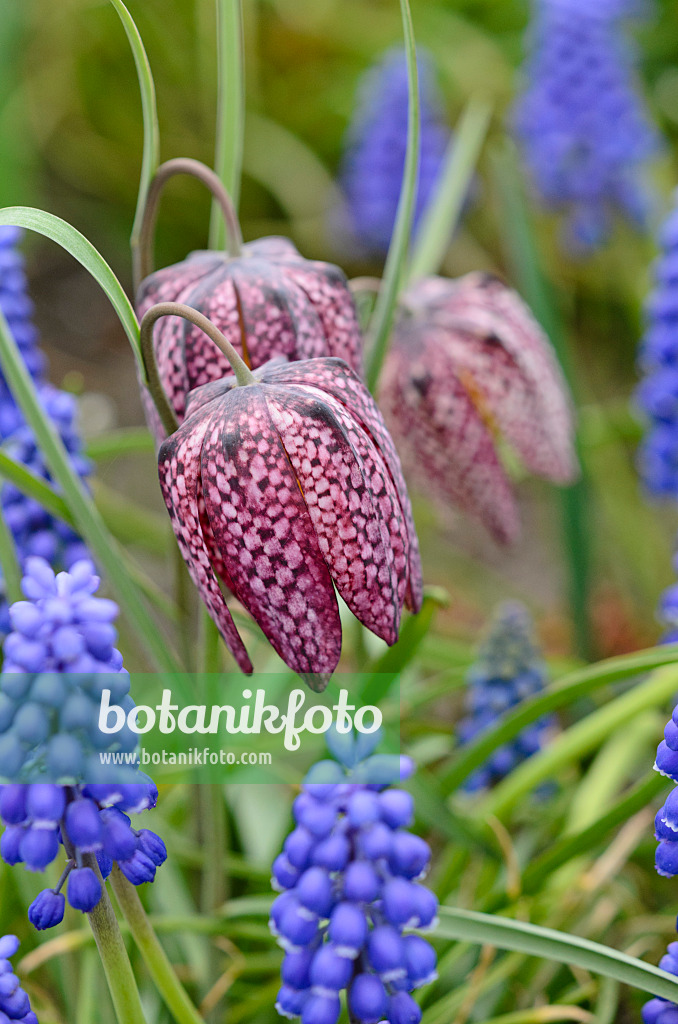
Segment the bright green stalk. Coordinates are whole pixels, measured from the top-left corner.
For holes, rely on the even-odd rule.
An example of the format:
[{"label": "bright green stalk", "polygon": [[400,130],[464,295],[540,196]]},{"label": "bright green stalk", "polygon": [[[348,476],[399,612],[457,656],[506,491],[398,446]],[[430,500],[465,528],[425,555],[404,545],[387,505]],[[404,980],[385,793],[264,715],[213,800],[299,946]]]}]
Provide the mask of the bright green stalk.
[{"label": "bright green stalk", "polygon": [[451,767],[441,778],[441,791],[443,795],[448,795],[459,787],[469,774],[485,762],[498,746],[510,741],[526,727],[540,717],[565,706],[607,684],[630,678],[663,666],[675,664],[678,656],[678,644],[667,645],[608,659],[589,667],[572,672],[541,694],[522,703],[513,711],[502,718],[495,727],[482,734],[473,742],[464,747],[456,757]]},{"label": "bright green stalk", "polygon": [[393,233],[384,269],[382,284],[373,314],[369,324],[367,382],[368,387],[374,395],[388,348],[391,329],[398,297],[404,276],[414,215],[420,152],[420,110],[418,76],[415,41],[411,13],[408,0],[400,0],[407,63],[408,83],[408,129],[406,154],[401,191]]},{"label": "bright green stalk", "polygon": [[121,910],[130,928],[131,933],[151,975],[158,991],[177,1024],[204,1024],[202,1018],[188,996],[177,976],[163,948],[160,944],[142,905],[135,887],[123,876],[116,863],[111,874],[111,882]]},{"label": "bright green stalk", "polygon": [[544,780],[556,777],[563,767],[597,747],[603,739],[633,720],[648,708],[660,706],[669,701],[678,688],[678,667],[668,666],[656,672],[647,680],[590,714],[557,737],[549,746],[525,761],[500,783],[481,803],[476,812],[483,821],[491,814],[500,818],[508,812],[520,798],[529,793]]},{"label": "bright green stalk", "polygon": [[[2,569],[4,597],[10,604],[22,599],[21,580],[23,574],[21,570],[13,537],[5,519],[4,513],[0,507],[0,565]],[[3,482],[0,478],[0,488]]]},{"label": "bright green stalk", "polygon": [[[236,211],[238,207],[242,168],[245,109],[243,24],[241,0],[216,0],[218,71],[218,91],[215,159],[215,170],[229,193]],[[220,250],[225,248],[226,238],[218,203],[213,200],[211,214],[209,240],[210,248]]]},{"label": "bright green stalk", "polygon": [[[143,1024],[146,1020],[131,966],[105,885],[102,890],[102,897],[96,907],[87,915],[103,966],[114,1006],[118,1024]],[[95,870],[96,862],[92,855],[86,855],[86,859],[93,861],[91,865]]]},{"label": "bright green stalk", "polygon": [[449,144],[442,171],[435,195],[427,207],[415,239],[414,248],[408,271],[408,279],[412,280],[438,273],[457,225],[490,122],[492,107],[487,101],[472,96],[463,112],[454,135]]},{"label": "bright green stalk", "polygon": [[131,238],[132,258],[136,268],[138,258],[141,226],[150,183],[158,167],[160,155],[160,143],[155,88],[149,62],[138,30],[129,12],[121,0],[110,0],[118,13],[128,38],[135,62],[141,97],[144,132],[141,172],[137,203]]},{"label": "bright green stalk", "polygon": [[519,952],[573,966],[609,978],[668,1000],[678,1002],[678,978],[654,966],[587,939],[513,919],[442,906],[439,911],[440,923],[436,933],[439,938],[471,942]]},{"label": "bright green stalk", "polygon": [[18,348],[5,319],[0,312],[0,367],[22,412],[34,435],[52,475],[61,489],[77,530],[88,544],[96,561],[104,571],[129,622],[154,664],[160,668],[170,671],[180,671],[180,667],[168,646],[166,639],[159,633],[157,625],[123,563],[117,544],[107,529],[84,484],[74,469],[62,440],[42,406]]}]

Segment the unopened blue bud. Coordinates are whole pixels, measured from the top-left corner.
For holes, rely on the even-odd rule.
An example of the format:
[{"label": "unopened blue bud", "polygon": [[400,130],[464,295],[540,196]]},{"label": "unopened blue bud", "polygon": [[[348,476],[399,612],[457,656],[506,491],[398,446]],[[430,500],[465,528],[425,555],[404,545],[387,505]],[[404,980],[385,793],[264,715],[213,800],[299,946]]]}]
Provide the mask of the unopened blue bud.
[{"label": "unopened blue bud", "polygon": [[37,930],[44,930],[60,924],[64,917],[65,905],[65,898],[62,893],[58,893],[51,889],[47,889],[40,892],[28,909],[28,916],[29,920]]},{"label": "unopened blue bud", "polygon": [[94,871],[88,867],[73,869],[68,877],[67,892],[69,904],[74,908],[89,913],[97,906],[102,894],[101,885]]}]

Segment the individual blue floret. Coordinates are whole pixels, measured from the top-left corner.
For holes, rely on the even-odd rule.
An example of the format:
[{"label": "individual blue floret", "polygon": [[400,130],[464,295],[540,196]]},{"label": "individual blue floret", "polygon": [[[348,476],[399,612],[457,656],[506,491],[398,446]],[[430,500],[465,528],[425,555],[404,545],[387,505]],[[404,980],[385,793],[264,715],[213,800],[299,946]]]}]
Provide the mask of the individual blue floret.
[{"label": "individual blue floret", "polygon": [[[426,940],[408,930],[432,927],[436,921],[437,899],[421,882],[430,862],[430,849],[423,839],[407,831],[413,819],[413,802],[410,793],[375,781],[370,768],[384,769],[386,761],[371,753],[375,737],[365,746],[365,737],[355,738],[333,734],[329,744],[334,755],[342,757],[343,766],[326,760],[312,769],[292,807],[296,824],[273,865],[273,886],[281,893],[272,905],[270,926],[285,954],[281,971],[283,983],[275,1007],[283,1017],[301,1017],[302,1024],[336,1024],[341,1012],[340,992],[346,991],[351,1020],[358,1024],[418,1024],[422,1013],[410,992],[436,979],[436,953]],[[400,763],[401,778],[410,776],[414,765],[405,757]],[[390,771],[398,770],[397,759],[389,758]],[[365,758],[356,760],[357,747]]]},{"label": "individual blue floret", "polygon": [[136,755],[137,736],[126,727],[112,735],[101,733],[98,723],[102,689],[109,689],[113,699],[128,711],[135,706],[129,694],[129,678],[115,645],[117,636],[114,622],[119,610],[113,601],[95,596],[100,582],[90,561],[78,561],[69,572],[55,573],[42,558],[29,558],[22,586],[27,600],[13,603],[9,611],[13,629],[4,644],[5,665],[0,681],[0,796],[0,819],[5,827],[0,840],[0,856],[10,865],[21,863],[29,870],[43,872],[65,851],[67,864],[56,887],[43,890],[29,907],[29,918],[37,929],[52,927],[62,921],[65,907],[64,886],[69,904],[84,912],[92,910],[102,896],[101,883],[91,860],[95,857],[101,876],[106,878],[115,863],[135,886],[151,880],[167,856],[163,840],[148,829],[134,830],[129,815],[156,806],[158,788],[134,763],[107,768],[101,754]]},{"label": "individual blue floret", "polygon": [[[405,54],[401,47],[387,52],[366,75],[361,83],[356,110],[347,136],[346,149],[339,177],[346,199],[351,234],[373,255],[383,255],[387,252],[392,234],[401,189],[407,142],[408,107],[408,81]],[[436,189],[451,133],[445,122],[443,101],[436,84],[432,60],[420,54],[418,61],[421,116],[421,139],[419,175],[414,220],[414,230]]]},{"label": "individual blue floret", "polygon": [[593,3],[588,0],[535,0],[527,41],[528,55],[524,69],[525,88],[514,109],[513,124],[536,189],[545,205],[568,213],[567,244],[570,249],[581,252],[598,248],[608,237],[614,213],[640,226],[646,223],[651,204],[643,166],[658,148],[658,136],[645,111],[635,78],[635,53],[625,33],[624,19],[637,11],[639,5],[629,0],[609,0]]},{"label": "individual blue floret", "polygon": [[29,998],[25,991],[21,988],[19,980],[15,975],[9,958],[15,955],[20,945],[17,937],[13,935],[0,936],[0,1020],[15,1022],[19,1024],[38,1024],[38,1018],[31,1008]]},{"label": "individual blue floret", "polygon": [[[547,671],[534,643],[532,622],[528,610],[518,602],[508,602],[498,607],[487,638],[481,647],[477,661],[468,674],[466,701],[469,713],[459,724],[457,732],[461,743],[465,744],[494,726],[504,713],[542,690],[547,680]],[[505,776],[518,764],[542,748],[553,725],[552,717],[543,717],[525,728],[514,740],[497,748],[487,762],[468,778],[465,789],[471,791],[487,787]]]}]

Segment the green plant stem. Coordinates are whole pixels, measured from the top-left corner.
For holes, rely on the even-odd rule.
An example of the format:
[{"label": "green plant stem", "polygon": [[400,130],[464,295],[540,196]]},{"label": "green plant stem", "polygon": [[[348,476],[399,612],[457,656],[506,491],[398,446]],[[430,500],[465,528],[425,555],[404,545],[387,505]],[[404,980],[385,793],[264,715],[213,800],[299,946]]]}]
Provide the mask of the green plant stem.
[{"label": "green plant stem", "polygon": [[[11,604],[23,598],[21,587],[21,581],[23,574],[19,562],[13,536],[8,526],[3,512],[0,507],[0,564],[2,571],[4,598]],[[3,482],[0,478],[0,489]]]},{"label": "green plant stem", "polygon": [[502,718],[495,728],[485,733],[458,753],[452,765],[440,779],[441,793],[447,795],[456,790],[470,773],[482,764],[501,745],[511,740],[528,725],[541,716],[563,707],[605,685],[675,663],[678,658],[678,644],[668,644],[661,647],[607,659],[589,667],[578,670],[567,675],[544,693],[522,703],[516,710]]},{"label": "green plant stem", "polygon": [[[231,197],[236,211],[239,203],[240,184],[243,153],[245,109],[243,20],[241,0],[216,0],[218,80],[217,87],[217,112],[215,162],[215,170]],[[209,248],[220,250],[225,247],[225,231],[220,215],[219,203],[214,199],[212,205],[209,238]]]},{"label": "green plant stem", "polygon": [[610,978],[668,1000],[678,1002],[678,978],[650,964],[645,963],[604,945],[576,936],[504,917],[447,907],[441,907],[439,912],[440,922],[437,932],[439,938],[472,942],[518,952],[581,968],[595,974]]},{"label": "green plant stem", "polygon": [[101,461],[136,454],[154,454],[154,439],[146,427],[129,427],[109,431],[88,439],[86,446],[86,453],[88,457],[96,461]]},{"label": "green plant stem", "polygon": [[372,394],[376,392],[380,374],[387,353],[397,300],[404,276],[414,214],[420,150],[420,106],[416,50],[411,13],[408,0],[400,0],[400,4],[407,62],[408,84],[408,128],[406,154],[402,185],[393,232],[384,270],[383,281],[369,326],[369,339],[368,343],[369,361],[366,376],[367,385]]},{"label": "green plant stem", "polygon": [[476,812],[483,818],[491,814],[500,818],[512,808],[520,798],[530,792],[544,780],[556,777],[561,768],[594,749],[602,740],[646,710],[669,701],[678,687],[678,668],[674,665],[655,672],[649,678],[621,696],[593,712],[564,732],[546,748],[527,760],[501,782],[481,803]]},{"label": "green plant stem", "polygon": [[97,562],[107,575],[128,620],[155,665],[169,671],[181,671],[178,663],[134,583],[130,578],[124,565],[117,544],[108,531],[83,482],[75,471],[61,438],[41,405],[33,384],[4,316],[0,312],[0,366],[16,400],[29,425],[44,456],[50,472],[60,487],[77,529],[87,542]]},{"label": "green plant stem", "polygon": [[111,881],[117,900],[135,941],[157,988],[167,1007],[177,1024],[204,1024],[203,1020],[181,984],[163,948],[160,944],[138,896],[136,889],[122,874],[116,864],[111,874]]},{"label": "green plant stem", "polygon": [[[131,965],[122,938],[116,917],[111,904],[106,887],[103,885],[101,899],[95,908],[87,915],[103,966],[114,1006],[118,1024],[142,1024],[146,1020]],[[96,863],[92,855],[85,855],[85,861],[93,861],[89,865],[94,871]]]},{"label": "green plant stem", "polygon": [[407,276],[410,281],[438,272],[444,258],[457,225],[469,187],[489,126],[492,109],[490,104],[479,97],[472,97],[463,112],[448,148],[443,169],[433,198],[426,209],[414,242],[414,248]]},{"label": "green plant stem", "polygon": [[159,163],[160,143],[155,88],[150,66],[140,34],[129,12],[121,0],[110,0],[119,15],[130,44],[136,68],[141,98],[144,131],[142,159],[137,204],[130,242],[135,276],[138,270],[139,250],[142,222],[150,185]]}]

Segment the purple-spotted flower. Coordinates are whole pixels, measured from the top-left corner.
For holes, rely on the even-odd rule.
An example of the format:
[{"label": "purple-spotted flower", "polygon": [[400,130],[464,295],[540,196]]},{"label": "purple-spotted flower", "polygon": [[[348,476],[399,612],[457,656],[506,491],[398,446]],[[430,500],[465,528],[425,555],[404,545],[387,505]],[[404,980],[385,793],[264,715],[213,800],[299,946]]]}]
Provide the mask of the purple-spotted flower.
[{"label": "purple-spotted flower", "polygon": [[19,1024],[38,1024],[38,1018],[31,1008],[28,995],[21,987],[19,979],[14,973],[10,959],[18,951],[20,943],[17,937],[13,935],[5,935],[0,938],[0,1020],[4,1022],[10,1021]]},{"label": "purple-spotted flower", "polygon": [[644,224],[651,205],[643,175],[645,163],[658,147],[657,134],[644,109],[635,78],[635,54],[624,30],[624,20],[638,8],[637,0],[535,0],[533,20],[528,34],[528,57],[525,68],[526,87],[514,112],[514,126],[536,189],[547,206],[565,211],[568,216],[568,246],[576,251],[598,248],[608,236],[613,215],[620,214],[635,224]]},{"label": "purple-spotted flower", "polygon": [[[436,979],[436,955],[428,941],[410,930],[431,928],[436,922],[437,899],[421,882],[430,863],[430,849],[424,840],[409,831],[413,817],[413,799],[406,791],[373,781],[379,755],[369,756],[378,737],[335,736],[330,742],[345,765],[330,761],[319,762],[309,774],[293,807],[295,825],[273,865],[273,886],[281,893],[272,905],[270,925],[285,953],[281,971],[283,983],[275,1005],[280,1015],[290,1018],[301,1017],[302,1024],[336,1024],[341,1012],[340,993],[345,990],[351,1020],[358,1024],[419,1024],[422,1012],[410,993]],[[406,779],[415,768],[408,758],[397,759],[395,778]]]},{"label": "purple-spotted flower", "polygon": [[[535,645],[531,618],[526,608],[518,602],[506,602],[497,609],[488,635],[479,652],[479,656],[467,676],[467,705],[469,713],[458,725],[458,736],[462,744],[469,742],[493,726],[509,710],[543,690],[547,677],[547,672]],[[497,748],[487,762],[469,777],[465,789],[472,791],[487,787],[502,778],[521,762],[541,749],[553,727],[551,717],[543,717],[525,728],[514,740]]]},{"label": "purple-spotted flower", "polygon": [[29,918],[38,930],[51,927],[62,921],[65,906],[64,885],[70,905],[84,912],[92,910],[101,897],[101,883],[92,863],[95,857],[102,877],[109,875],[114,861],[133,884],[151,881],[167,854],[161,839],[147,829],[134,830],[128,815],[156,806],[157,790],[152,781],[132,764],[106,769],[101,752],[133,755],[138,737],[126,727],[114,736],[103,734],[97,726],[102,689],[106,687],[126,711],[134,707],[120,653],[115,649],[117,605],[95,596],[99,581],[90,562],[80,561],[70,571],[56,575],[44,560],[30,557],[22,584],[27,600],[13,603],[9,613],[13,628],[4,645],[5,662],[0,680],[0,793],[0,819],[5,827],[0,840],[0,856],[10,865],[21,863],[30,871],[43,871],[65,851],[65,866],[57,886],[41,892],[29,909]]},{"label": "purple-spotted flower", "polygon": [[403,604],[416,611],[421,605],[420,561],[410,506],[398,458],[379,411],[360,379],[341,359],[319,359],[271,364],[255,372],[253,383],[240,387],[232,377],[197,388],[189,397],[184,423],[160,448],[159,459],[160,482],[179,546],[202,598],[242,670],[251,672],[251,664],[219,585],[220,580],[250,612],[284,662],[321,688],[338,663],[341,647],[341,627],[334,587],[363,625],[392,645],[397,638]]},{"label": "purple-spotted flower", "polygon": [[[370,252],[381,255],[388,251],[401,190],[407,142],[408,114],[408,77],[404,49],[396,48],[386,53],[366,75],[360,87],[358,103],[348,134],[340,178],[346,201],[351,234]],[[446,123],[443,99],[439,92],[431,59],[420,52],[418,60],[421,124],[420,160],[414,219],[415,230],[437,187],[451,133]]]},{"label": "purple-spotted flower", "polygon": [[414,284],[404,295],[380,385],[380,404],[409,477],[443,506],[455,505],[475,516],[502,542],[512,542],[520,530],[514,494],[497,450],[500,439],[507,441],[530,471],[560,484],[570,482],[578,472],[573,446],[573,416],[565,383],[549,341],[520,298],[495,277],[475,272],[457,280],[429,278]]},{"label": "purple-spotted flower", "polygon": [[[157,302],[175,301],[186,304],[207,316],[230,342],[251,369],[257,369],[275,356],[293,360],[326,356],[343,358],[357,374],[362,374],[362,338],[354,304],[344,273],[332,264],[304,259],[288,239],[272,236],[245,244],[237,257],[218,252],[195,252],[182,262],[153,273],[143,281],[136,301],[139,318]],[[188,393],[197,387],[217,380],[230,373],[229,363],[196,326],[178,317],[166,317],[154,326],[153,343],[160,379],[180,424],[184,418]],[[158,426],[159,441],[167,434]],[[152,425],[158,418],[150,415]]]}]

